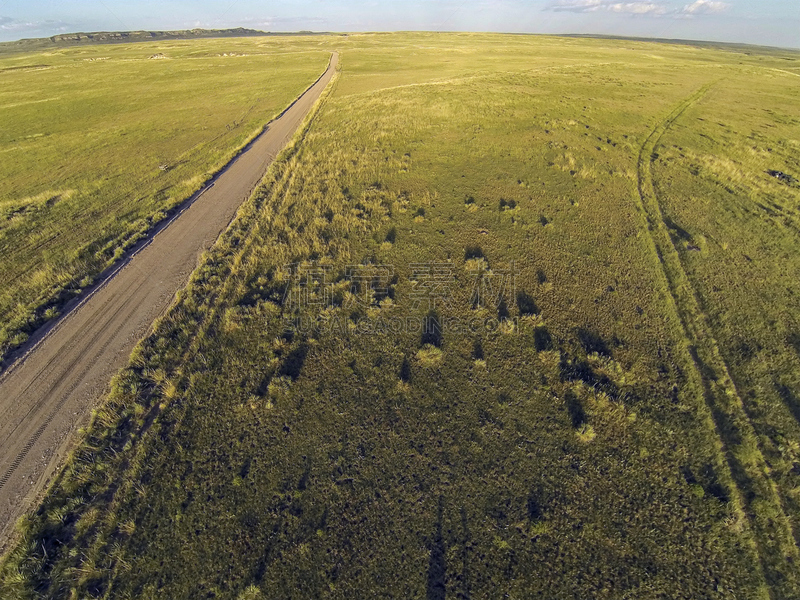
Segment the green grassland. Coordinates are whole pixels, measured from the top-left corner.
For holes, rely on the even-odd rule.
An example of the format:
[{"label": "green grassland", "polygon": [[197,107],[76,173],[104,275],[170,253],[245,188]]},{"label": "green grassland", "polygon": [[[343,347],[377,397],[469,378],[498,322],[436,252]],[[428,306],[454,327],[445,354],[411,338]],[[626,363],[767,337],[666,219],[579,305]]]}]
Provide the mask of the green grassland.
[{"label": "green grassland", "polygon": [[[193,275],[191,283],[118,377],[75,454],[36,514],[20,523],[20,541],[0,568],[0,593],[11,598],[319,598],[794,598],[800,588],[798,446],[800,408],[796,181],[770,176],[772,170],[799,177],[800,55],[611,40],[486,35],[386,34],[329,38],[322,46],[340,51],[340,72],[304,128]],[[415,303],[431,264],[445,265],[447,294]],[[442,324],[433,333],[384,325],[409,318]],[[475,281],[491,281],[493,292],[515,270],[515,287],[475,297]],[[294,278],[294,272],[325,272],[324,287]],[[393,266],[385,283],[376,265]]]},{"label": "green grassland", "polygon": [[[667,226],[674,266],[691,285],[691,292],[682,303],[690,305],[704,339],[702,343],[717,345],[717,356],[706,361],[711,379],[729,379],[726,386],[741,405],[742,422],[750,421],[754,439],[761,451],[796,538],[800,542],[800,472],[797,467],[800,435],[800,312],[797,305],[800,288],[800,259],[797,252],[800,182],[776,177],[776,173],[800,173],[800,101],[800,93],[791,70],[776,69],[760,74],[758,86],[754,86],[749,71],[717,81],[686,110],[684,116],[663,137],[653,169],[660,210]],[[735,104],[724,101],[735,97]]]},{"label": "green grassland", "polygon": [[196,191],[245,144],[321,74],[329,57],[312,37],[202,40],[54,49],[42,53],[0,55],[0,278],[5,282],[0,293],[0,356],[21,343],[39,323],[56,315],[62,305],[147,232],[173,208]]}]

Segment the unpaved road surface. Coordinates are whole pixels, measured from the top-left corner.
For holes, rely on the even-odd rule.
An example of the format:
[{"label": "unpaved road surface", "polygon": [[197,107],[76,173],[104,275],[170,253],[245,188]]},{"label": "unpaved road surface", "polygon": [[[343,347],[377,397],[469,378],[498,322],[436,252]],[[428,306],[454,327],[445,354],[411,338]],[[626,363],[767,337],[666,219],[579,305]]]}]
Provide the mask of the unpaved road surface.
[{"label": "unpaved road surface", "polygon": [[63,460],[78,428],[87,424],[91,410],[106,391],[113,374],[125,365],[132,349],[148,332],[154,320],[166,311],[178,290],[185,286],[203,251],[209,248],[231,221],[241,203],[248,198],[277,154],[291,138],[334,74],[338,56],[334,52],[328,69],[316,83],[277,119],[202,192],[176,217],[142,248],[126,260],[118,270],[64,317],[0,377],[0,550],[6,545],[16,520],[33,505]]}]

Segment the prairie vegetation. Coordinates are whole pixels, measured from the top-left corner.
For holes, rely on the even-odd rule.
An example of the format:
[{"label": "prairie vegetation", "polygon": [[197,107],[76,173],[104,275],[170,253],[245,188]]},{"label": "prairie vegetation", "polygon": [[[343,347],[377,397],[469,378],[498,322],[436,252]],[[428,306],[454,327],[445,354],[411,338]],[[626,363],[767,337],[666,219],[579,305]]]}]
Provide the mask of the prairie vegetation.
[{"label": "prairie vegetation", "polygon": [[51,50],[35,54],[0,54],[0,265],[0,359],[43,321],[56,315],[62,305],[150,230],[182,201],[188,198],[324,71],[328,57],[310,38],[255,38],[147,43],[124,46],[92,46]]},{"label": "prairie vegetation", "polygon": [[[800,81],[782,73],[800,66],[797,53],[753,53],[627,41],[481,35],[351,35],[325,42],[340,52],[341,72],[291,147],[274,163],[262,185],[194,274],[189,286],[118,377],[75,454],[36,514],[20,524],[20,541],[0,569],[3,597],[181,597],[286,598],[421,597],[793,598],[799,585],[797,538],[800,331],[797,327],[797,186],[769,170],[799,179]],[[429,328],[391,327],[396,322],[429,324]]]},{"label": "prairie vegetation", "polygon": [[[800,291],[800,260],[797,253],[800,189],[793,175],[799,172],[800,94],[790,73],[775,69],[760,76],[757,92],[753,89],[749,70],[714,83],[694,104],[687,106],[681,121],[664,133],[652,169],[658,203],[668,234],[668,251],[674,255],[672,268],[689,284],[680,302],[702,337],[708,356],[699,361],[710,379],[735,401],[738,424],[724,435],[751,439],[743,445],[729,439],[729,445],[745,457],[734,462],[753,460],[742,446],[757,447],[763,455],[761,470],[776,484],[772,511],[763,511],[774,519],[778,506],[783,505],[796,541],[800,541],[800,478],[797,441],[800,437],[800,347],[797,343],[800,324],[797,296]],[[754,479],[750,485],[768,487],[771,482]],[[736,97],[735,111],[724,99]]]}]

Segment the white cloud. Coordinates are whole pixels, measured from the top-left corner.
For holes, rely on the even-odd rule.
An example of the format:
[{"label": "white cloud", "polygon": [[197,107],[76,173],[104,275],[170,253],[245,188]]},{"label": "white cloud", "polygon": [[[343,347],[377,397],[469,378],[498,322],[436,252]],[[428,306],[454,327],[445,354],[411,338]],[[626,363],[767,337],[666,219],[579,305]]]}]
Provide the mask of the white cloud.
[{"label": "white cloud", "polygon": [[545,10],[551,10],[557,12],[567,11],[572,12],[587,12],[597,10],[601,7],[603,3],[602,0],[561,0],[547,6]]},{"label": "white cloud", "polygon": [[727,2],[712,0],[697,0],[680,8],[667,6],[661,1],[644,0],[625,2],[615,2],[611,0],[556,0],[546,6],[545,10],[560,12],[587,13],[600,11],[631,15],[672,16],[676,18],[689,18],[696,15],[711,14],[718,14],[727,10],[731,6]]},{"label": "white cloud", "polygon": [[664,14],[668,11],[662,6],[651,2],[629,2],[625,3],[616,3],[608,5],[607,10],[612,12],[634,14]]},{"label": "white cloud", "polygon": [[254,17],[248,16],[243,18],[229,19],[225,18],[212,21],[193,21],[190,26],[196,28],[220,28],[241,27],[264,30],[266,31],[273,30],[277,31],[303,29],[318,29],[323,28],[328,24],[328,20],[323,18],[302,16],[292,17]]},{"label": "white cloud", "polygon": [[716,14],[724,12],[729,8],[729,4],[727,2],[707,0],[696,0],[694,3],[685,5],[681,11],[681,13],[685,15],[706,14]]},{"label": "white cloud", "polygon": [[551,4],[545,9],[557,12],[575,12],[580,13],[602,11],[627,14],[642,15],[659,15],[668,13],[666,8],[655,2],[646,1],[624,2],[614,2],[610,0],[559,0]]},{"label": "white cloud", "polygon": [[28,32],[32,33],[65,31],[69,26],[65,23],[53,20],[39,21],[21,21],[10,17],[0,16],[0,31],[7,32],[19,32],[21,33]]},{"label": "white cloud", "polygon": [[31,23],[25,23],[9,17],[0,16],[0,30],[8,31],[12,31],[20,29],[25,29],[32,25]]}]

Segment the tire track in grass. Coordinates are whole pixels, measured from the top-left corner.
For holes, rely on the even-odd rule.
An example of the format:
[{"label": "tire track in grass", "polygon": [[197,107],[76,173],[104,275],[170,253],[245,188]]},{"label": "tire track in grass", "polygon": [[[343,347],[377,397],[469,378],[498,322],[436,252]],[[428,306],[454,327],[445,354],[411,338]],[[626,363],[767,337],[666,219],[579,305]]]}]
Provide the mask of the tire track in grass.
[{"label": "tire track in grass", "polygon": [[769,468],[760,450],[758,438],[705,315],[701,309],[697,296],[670,235],[653,182],[652,165],[655,150],[664,134],[684,112],[703,98],[716,82],[704,86],[681,102],[660,122],[655,126],[643,143],[638,158],[638,198],[641,210],[646,220],[648,236],[663,273],[665,297],[679,323],[684,344],[683,353],[687,364],[691,366],[687,373],[691,388],[705,402],[709,424],[719,438],[719,449],[728,467],[727,479],[731,490],[731,501],[741,524],[749,526],[760,563],[760,570],[768,589],[763,592],[773,598],[790,598],[800,586],[797,575],[798,549],[776,485],[769,474]]}]

